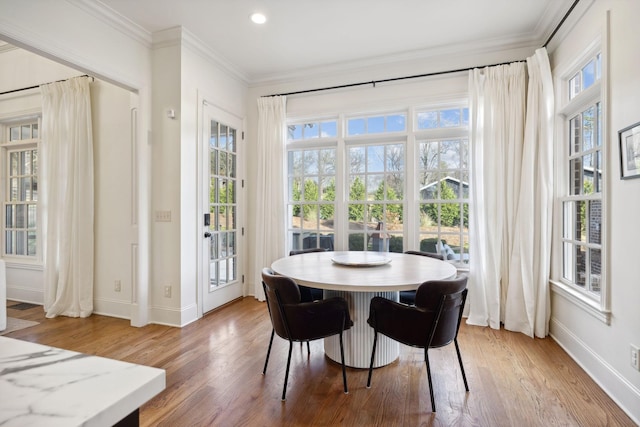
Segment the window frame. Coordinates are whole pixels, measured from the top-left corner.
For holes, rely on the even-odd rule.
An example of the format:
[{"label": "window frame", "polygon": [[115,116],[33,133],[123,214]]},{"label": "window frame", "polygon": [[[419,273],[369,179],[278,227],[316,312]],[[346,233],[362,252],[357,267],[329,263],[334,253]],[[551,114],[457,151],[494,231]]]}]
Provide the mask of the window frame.
[{"label": "window frame", "polygon": [[[556,77],[556,96],[558,100],[556,144],[556,187],[554,223],[554,253],[560,254],[553,259],[551,279],[551,290],[573,303],[604,323],[609,324],[611,319],[610,300],[610,277],[608,268],[610,231],[607,216],[609,201],[608,183],[611,178],[610,158],[612,147],[609,131],[607,80],[608,58],[605,42],[599,37],[594,40],[567,66]],[[600,293],[596,294],[572,282],[564,277],[565,259],[564,247],[565,237],[564,230],[565,202],[601,200],[600,250],[601,258]],[[601,164],[604,169],[602,174],[599,194],[570,195],[570,161],[573,157],[570,147],[571,139],[571,120],[580,115],[589,108],[600,104],[600,108]],[[600,56],[600,79],[587,88],[571,97],[570,80],[598,55]],[[583,247],[588,250],[593,246],[586,235]],[[575,270],[575,262],[571,266]]]},{"label": "window frame", "polygon": [[[3,120],[0,124],[1,136],[0,140],[2,171],[0,178],[1,187],[0,194],[2,201],[2,212],[1,216],[2,226],[0,241],[2,248],[0,252],[0,257],[10,266],[32,269],[41,269],[43,265],[43,249],[44,245],[42,231],[42,216],[41,193],[36,201],[36,223],[35,228],[36,240],[35,255],[19,255],[6,253],[6,204],[10,202],[8,196],[10,192],[9,185],[9,169],[8,164],[11,152],[34,149],[38,151],[40,159],[41,148],[42,122],[40,114],[36,114]],[[26,140],[10,141],[10,129],[25,124],[38,124],[38,137]],[[41,192],[42,180],[42,167],[39,163],[37,173],[38,191]]]}]

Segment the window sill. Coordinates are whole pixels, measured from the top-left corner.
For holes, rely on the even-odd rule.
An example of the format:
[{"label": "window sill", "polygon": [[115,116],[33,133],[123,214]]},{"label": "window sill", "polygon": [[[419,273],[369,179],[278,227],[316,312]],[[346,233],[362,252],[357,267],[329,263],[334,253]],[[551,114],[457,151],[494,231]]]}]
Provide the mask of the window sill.
[{"label": "window sill", "polygon": [[611,316],[611,312],[602,308],[599,302],[589,298],[581,293],[560,282],[551,280],[550,282],[552,291],[572,303],[597,319],[608,325],[610,324]]},{"label": "window sill", "polygon": [[40,262],[34,262],[19,260],[8,258],[3,258],[6,268],[39,271],[43,271],[45,266]]}]

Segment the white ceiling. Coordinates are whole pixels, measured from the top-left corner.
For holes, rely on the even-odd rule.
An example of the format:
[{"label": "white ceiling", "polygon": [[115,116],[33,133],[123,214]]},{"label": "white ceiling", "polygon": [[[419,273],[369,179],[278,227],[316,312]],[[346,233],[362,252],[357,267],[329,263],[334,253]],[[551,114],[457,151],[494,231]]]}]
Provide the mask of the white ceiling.
[{"label": "white ceiling", "polygon": [[[151,33],[180,25],[198,39],[219,58],[250,82],[265,81],[286,74],[317,72],[324,69],[346,69],[385,63],[397,59],[411,59],[477,51],[491,51],[542,45],[571,6],[574,0],[179,0],[100,0],[104,5]],[[267,23],[259,26],[249,21],[249,14],[258,10],[267,16]]]}]

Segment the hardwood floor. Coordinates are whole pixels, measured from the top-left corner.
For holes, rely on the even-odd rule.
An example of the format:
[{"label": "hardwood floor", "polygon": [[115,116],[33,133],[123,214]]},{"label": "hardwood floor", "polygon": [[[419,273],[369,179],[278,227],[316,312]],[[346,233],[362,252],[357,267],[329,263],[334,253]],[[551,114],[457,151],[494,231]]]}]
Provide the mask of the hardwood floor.
[{"label": "hardwood floor", "polygon": [[14,302],[8,302],[8,316],[38,321],[39,325],[10,333],[5,336],[166,369],[166,390],[141,408],[140,421],[143,426],[502,426],[635,426],[633,422],[552,339],[531,339],[522,334],[465,325],[461,327],[459,341],[471,392],[465,392],[453,345],[430,351],[437,412],[431,413],[428,385],[422,350],[401,346],[400,358],[392,364],[374,371],[371,389],[366,388],[367,370],[347,369],[349,394],[342,393],[341,367],[324,356],[321,341],[312,342],[309,357],[305,346],[294,345],[286,403],[280,401],[288,347],[287,341],[275,338],[266,376],[262,371],[271,328],[266,306],[251,297],[230,304],[181,329],[157,325],[134,328],[125,320],[96,315],[86,319],[58,318],[46,319],[41,306],[20,310],[11,308]]}]

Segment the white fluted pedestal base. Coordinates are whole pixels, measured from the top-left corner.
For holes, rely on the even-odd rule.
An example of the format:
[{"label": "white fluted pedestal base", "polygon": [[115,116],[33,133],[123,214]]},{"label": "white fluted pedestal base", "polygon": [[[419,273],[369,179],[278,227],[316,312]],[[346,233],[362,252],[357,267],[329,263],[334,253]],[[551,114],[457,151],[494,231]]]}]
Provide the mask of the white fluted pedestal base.
[{"label": "white fluted pedestal base", "polygon": [[[353,368],[369,368],[374,336],[374,330],[368,324],[369,308],[371,299],[375,296],[380,296],[395,301],[399,301],[399,292],[351,292],[324,290],[324,298],[337,296],[345,298],[349,305],[350,312],[354,325],[343,334],[343,340],[346,365]],[[399,344],[383,335],[379,334],[374,359],[374,367],[384,366],[396,360],[399,355]],[[325,354],[337,363],[341,363],[339,336],[335,335],[324,339]]]}]

